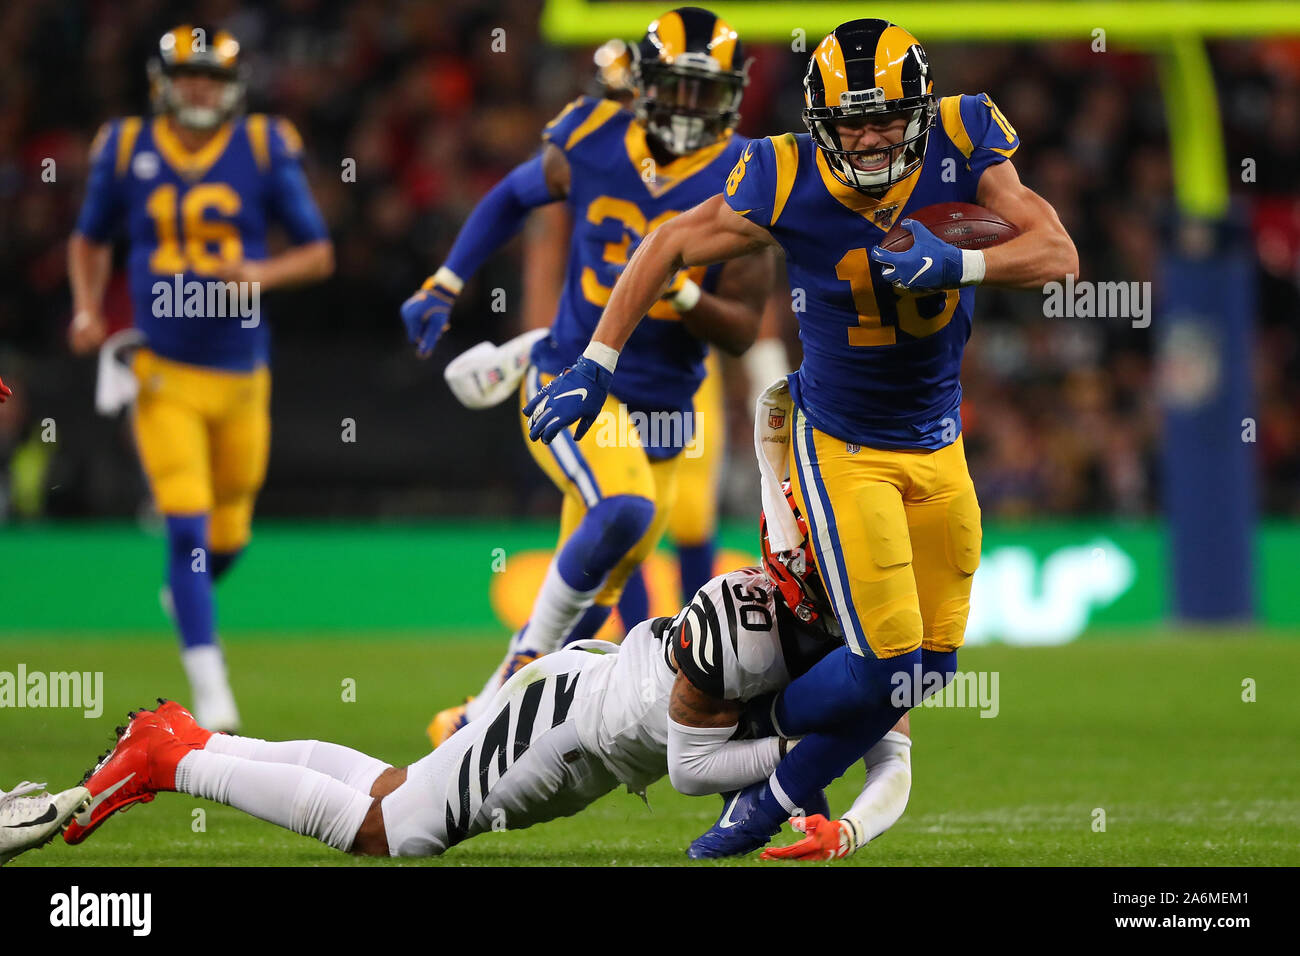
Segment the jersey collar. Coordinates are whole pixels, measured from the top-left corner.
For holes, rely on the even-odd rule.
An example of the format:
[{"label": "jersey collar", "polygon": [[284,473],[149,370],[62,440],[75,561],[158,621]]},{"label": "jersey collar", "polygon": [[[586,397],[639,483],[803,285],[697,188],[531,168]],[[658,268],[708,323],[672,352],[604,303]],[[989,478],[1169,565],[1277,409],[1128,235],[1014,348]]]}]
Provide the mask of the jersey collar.
[{"label": "jersey collar", "polygon": [[830,170],[822,150],[814,145],[817,168],[826,189],[838,202],[866,219],[873,225],[887,232],[891,229],[901,212],[917,182],[924,164],[918,167],[911,175],[897,183],[878,199],[863,193],[839,181]]},{"label": "jersey collar", "polygon": [[[695,152],[677,158],[665,165],[657,164],[649,150],[644,127],[638,121],[629,122],[625,137],[625,147],[629,159],[651,195],[657,198],[711,163],[726,149],[734,136],[731,130],[725,131],[718,141]],[[653,171],[653,176],[646,177],[647,171]]]},{"label": "jersey collar", "polygon": [[199,149],[192,152],[187,150],[170,128],[164,116],[156,116],[151,127],[153,141],[162,157],[177,174],[190,181],[200,180],[223,154],[233,133],[233,123],[227,122]]}]

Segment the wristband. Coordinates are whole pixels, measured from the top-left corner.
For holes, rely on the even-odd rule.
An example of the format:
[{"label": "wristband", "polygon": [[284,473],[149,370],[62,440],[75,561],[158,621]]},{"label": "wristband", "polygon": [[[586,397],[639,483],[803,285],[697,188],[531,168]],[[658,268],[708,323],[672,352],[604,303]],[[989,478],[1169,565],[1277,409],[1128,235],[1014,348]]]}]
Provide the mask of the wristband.
[{"label": "wristband", "polygon": [[431,282],[427,280],[424,288],[428,289],[435,285],[445,288],[454,295],[459,296],[463,289],[464,281],[446,266],[441,266],[431,278]]},{"label": "wristband", "polygon": [[984,254],[981,250],[962,250],[962,273],[960,285],[967,286],[980,284],[984,279],[986,271],[986,264]]},{"label": "wristband", "polygon": [[684,278],[681,287],[675,295],[668,300],[675,310],[681,314],[694,308],[698,303],[702,294],[702,290],[696,282],[689,278]]},{"label": "wristband", "polygon": [[583,352],[583,357],[587,358],[604,368],[613,375],[620,354],[618,350],[598,342],[591,341]]}]

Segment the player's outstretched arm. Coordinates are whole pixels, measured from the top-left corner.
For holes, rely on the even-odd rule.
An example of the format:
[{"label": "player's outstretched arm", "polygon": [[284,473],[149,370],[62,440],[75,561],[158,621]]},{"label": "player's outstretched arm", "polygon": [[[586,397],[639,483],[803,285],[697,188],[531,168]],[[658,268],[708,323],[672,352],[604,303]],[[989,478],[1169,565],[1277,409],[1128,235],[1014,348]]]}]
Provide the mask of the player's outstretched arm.
[{"label": "player's outstretched arm", "polygon": [[102,314],[103,299],[111,271],[112,248],[110,243],[97,242],[78,232],[71,236],[68,247],[68,267],[73,300],[74,316],[69,332],[69,342],[74,353],[83,354],[97,348],[104,341],[106,329]]},{"label": "player's outstretched arm", "polygon": [[579,441],[594,422],[608,394],[619,353],[646,312],[665,291],[674,275],[683,268],[732,260],[776,243],[768,231],[731,211],[720,194],[653,230],[640,244],[616,284],[589,345],[575,364],[538,391],[522,411],[530,417],[529,437],[548,443],[562,430],[577,422],[574,437]]},{"label": "player's outstretched arm", "polygon": [[1051,204],[1022,183],[1011,161],[991,165],[982,173],[977,193],[978,203],[1019,227],[1020,235],[1000,245],[983,250],[985,272],[982,284],[1025,289],[1038,289],[1050,282],[1063,280],[1066,274],[1078,275],[1079,261],[1074,244]]},{"label": "player's outstretched arm", "polygon": [[740,702],[720,699],[694,686],[684,670],[678,674],[670,697],[668,729],[668,765],[670,781],[676,790],[688,796],[698,796],[740,789],[768,777],[784,755],[787,742],[775,736],[753,740],[732,740],[739,728]]},{"label": "player's outstretched arm", "polygon": [[548,142],[540,155],[516,167],[478,203],[460,230],[446,260],[401,307],[400,314],[411,342],[416,345],[419,357],[428,357],[447,323],[450,312],[466,281],[473,276],[487,259],[521,230],[531,210],[568,196],[571,172],[568,160],[560,149]]}]

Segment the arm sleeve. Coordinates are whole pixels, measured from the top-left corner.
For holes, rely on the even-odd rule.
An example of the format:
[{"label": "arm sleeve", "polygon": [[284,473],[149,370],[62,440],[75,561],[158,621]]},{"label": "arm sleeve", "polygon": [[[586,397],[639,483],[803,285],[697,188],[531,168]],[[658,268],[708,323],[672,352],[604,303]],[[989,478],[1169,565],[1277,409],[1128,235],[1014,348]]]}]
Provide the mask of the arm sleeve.
[{"label": "arm sleeve", "polygon": [[444,264],[462,280],[466,280],[476,273],[489,256],[519,232],[532,209],[557,200],[551,196],[542,168],[542,159],[539,155],[515,168],[480,201],[462,227]]},{"label": "arm sleeve", "polygon": [[977,179],[987,167],[1008,160],[1018,148],[1020,141],[1017,134],[987,93],[976,95],[962,95],[960,105],[961,120],[973,149],[968,159],[969,167]]},{"label": "arm sleeve", "polygon": [[688,796],[697,796],[739,789],[767,778],[775,769],[780,760],[779,738],[768,737],[757,740],[731,740],[738,726],[706,728],[683,725],[669,718],[668,735],[668,761],[670,781],[677,791]]},{"label": "arm sleeve", "polygon": [[77,220],[76,231],[92,241],[103,243],[110,240],[117,225],[122,209],[121,183],[116,174],[116,156],[120,130],[120,123],[112,122],[101,127],[91,147],[91,162],[85,197]]},{"label": "arm sleeve", "polygon": [[772,225],[776,193],[775,156],[773,141],[769,138],[750,141],[727,179],[724,188],[724,200],[731,209],[758,225],[768,228]]},{"label": "arm sleeve", "polygon": [[287,120],[281,118],[272,123],[269,135],[271,188],[270,192],[274,217],[283,224],[293,242],[300,245],[329,238],[328,230],[313,197],[301,164],[302,142],[294,126]]}]

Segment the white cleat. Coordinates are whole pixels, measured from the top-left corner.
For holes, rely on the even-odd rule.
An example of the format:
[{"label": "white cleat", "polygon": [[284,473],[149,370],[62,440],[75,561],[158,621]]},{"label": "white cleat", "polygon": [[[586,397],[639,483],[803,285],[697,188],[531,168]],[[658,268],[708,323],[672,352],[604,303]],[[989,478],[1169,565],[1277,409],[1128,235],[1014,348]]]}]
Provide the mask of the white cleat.
[{"label": "white cleat", "polygon": [[52,840],[75,813],[90,801],[90,791],[82,785],[54,794],[42,793],[46,785],[24,782],[8,793],[0,792],[0,867],[26,850],[39,847]]}]

